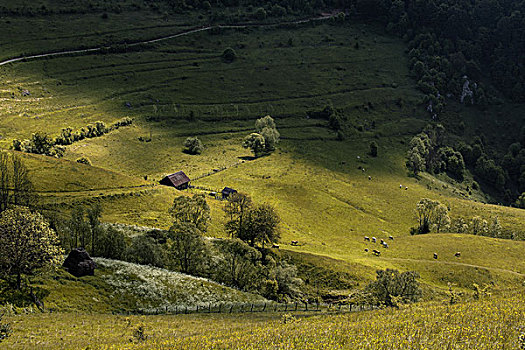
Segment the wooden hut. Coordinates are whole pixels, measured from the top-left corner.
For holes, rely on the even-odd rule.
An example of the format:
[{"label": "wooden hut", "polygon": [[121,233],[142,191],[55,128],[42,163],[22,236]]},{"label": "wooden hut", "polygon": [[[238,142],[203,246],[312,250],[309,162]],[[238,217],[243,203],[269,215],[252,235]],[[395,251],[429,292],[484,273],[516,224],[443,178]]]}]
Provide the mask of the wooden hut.
[{"label": "wooden hut", "polygon": [[227,198],[231,195],[238,192],[237,191],[237,190],[227,187],[226,187],[221,191],[223,199]]},{"label": "wooden hut", "polygon": [[165,176],[160,182],[160,184],[174,187],[179,190],[187,189],[189,186],[190,180],[188,176],[182,171],[180,171],[173,174]]}]

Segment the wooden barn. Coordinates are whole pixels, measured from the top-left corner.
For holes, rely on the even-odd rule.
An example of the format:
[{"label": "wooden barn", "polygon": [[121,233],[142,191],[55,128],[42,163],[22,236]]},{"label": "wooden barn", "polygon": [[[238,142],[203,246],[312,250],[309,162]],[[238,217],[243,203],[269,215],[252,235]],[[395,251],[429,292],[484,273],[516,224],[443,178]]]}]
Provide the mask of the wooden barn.
[{"label": "wooden barn", "polygon": [[237,191],[237,190],[227,187],[226,187],[221,191],[223,199],[227,198],[231,195],[238,192]]},{"label": "wooden barn", "polygon": [[180,171],[173,174],[165,176],[160,182],[160,184],[174,187],[179,190],[187,189],[189,186],[190,180],[188,176],[182,171]]}]

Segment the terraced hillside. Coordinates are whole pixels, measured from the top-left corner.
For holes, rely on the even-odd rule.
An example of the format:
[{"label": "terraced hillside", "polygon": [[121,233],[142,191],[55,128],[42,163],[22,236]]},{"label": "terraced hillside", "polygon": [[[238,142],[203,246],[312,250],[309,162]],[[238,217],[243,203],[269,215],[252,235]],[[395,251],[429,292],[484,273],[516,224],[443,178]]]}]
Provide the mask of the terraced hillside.
[{"label": "terraced hillside", "polygon": [[[163,227],[170,226],[167,210],[178,191],[157,185],[163,175],[184,169],[197,186],[217,191],[226,185],[250,194],[256,202],[273,203],[282,219],[282,247],[289,250],[334,258],[355,265],[349,271],[358,280],[370,280],[376,268],[391,267],[418,270],[427,285],[444,289],[448,281],[469,289],[473,281],[501,284],[519,284],[525,273],[521,256],[525,250],[523,242],[450,234],[409,236],[409,228],[415,225],[414,206],[423,197],[437,199],[451,208],[451,217],[498,217],[503,227],[523,237],[525,230],[525,211],[481,203],[484,194],[474,191],[471,195],[465,186],[445,177],[409,177],[404,164],[408,141],[431,120],[421,106],[422,97],[408,71],[405,43],[371,24],[347,21],[342,24],[329,20],[293,25],[254,25],[244,28],[201,31],[131,48],[127,43],[166,37],[206,25],[206,20],[192,15],[168,17],[146,10],[126,10],[104,19],[99,12],[78,16],[72,13],[10,18],[9,35],[2,36],[3,59],[48,52],[88,48],[107,47],[101,51],[7,63],[0,67],[0,143],[7,150],[15,139],[26,139],[39,130],[54,137],[67,127],[77,130],[99,120],[109,124],[128,116],[134,119],[133,123],[98,138],[86,139],[69,145],[62,160],[39,155],[24,155],[45,209],[66,213],[73,203],[103,203],[105,221]],[[274,116],[282,140],[275,154],[254,160],[249,152],[241,147],[242,139],[254,129],[254,120],[267,114]],[[308,117],[330,104],[346,117],[346,138],[341,142],[326,120]],[[209,235],[224,237],[222,203],[209,197],[213,217]],[[375,247],[363,240],[363,235],[396,238],[379,258],[363,252]],[[181,152],[184,138],[197,135],[206,147],[202,155],[192,156]],[[227,47],[235,49],[236,59],[228,64],[221,56]],[[379,143],[379,155],[376,159],[367,155],[371,140]],[[76,158],[87,156],[94,165],[77,164]],[[298,247],[286,244],[292,240],[300,241]],[[457,250],[463,253],[460,259],[453,256]],[[436,261],[432,258],[435,251],[441,257]]]}]

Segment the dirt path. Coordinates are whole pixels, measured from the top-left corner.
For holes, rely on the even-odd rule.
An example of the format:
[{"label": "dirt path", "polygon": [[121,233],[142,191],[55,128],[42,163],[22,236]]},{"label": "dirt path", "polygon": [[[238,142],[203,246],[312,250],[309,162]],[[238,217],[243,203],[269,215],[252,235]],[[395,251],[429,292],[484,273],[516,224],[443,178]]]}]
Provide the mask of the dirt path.
[{"label": "dirt path", "polygon": [[[128,47],[131,47],[146,44],[151,44],[171,39],[189,35],[214,29],[241,29],[250,28],[273,27],[283,25],[293,25],[302,24],[315,21],[320,21],[329,19],[335,16],[334,14],[326,14],[320,17],[311,18],[289,22],[283,22],[268,24],[251,24],[229,25],[221,25],[207,26],[196,28],[176,34],[165,36],[153,39],[140,41],[128,44]],[[0,66],[18,62],[42,58],[69,55],[91,53],[100,51],[110,48],[106,46],[104,47],[99,47],[84,49],[69,50],[56,52],[45,53],[34,55],[17,57],[6,60],[0,62]]]}]

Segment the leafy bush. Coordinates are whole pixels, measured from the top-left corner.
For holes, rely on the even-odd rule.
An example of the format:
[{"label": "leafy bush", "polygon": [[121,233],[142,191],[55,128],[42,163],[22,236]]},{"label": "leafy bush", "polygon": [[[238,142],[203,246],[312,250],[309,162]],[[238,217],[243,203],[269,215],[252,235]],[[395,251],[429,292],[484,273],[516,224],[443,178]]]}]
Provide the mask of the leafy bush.
[{"label": "leafy bush", "polygon": [[121,260],[124,259],[127,252],[127,242],[124,234],[111,227],[107,227],[100,236],[98,242],[97,251],[97,255],[105,258]]},{"label": "leafy bush", "polygon": [[388,307],[399,307],[399,302],[417,302],[421,296],[421,290],[417,278],[419,278],[419,273],[411,271],[400,273],[396,270],[392,269],[387,269],[385,270],[377,270],[376,281],[370,283],[365,289],[365,290],[371,294],[379,305],[384,305]]},{"label": "leafy bush", "polygon": [[235,51],[235,50],[230,47],[229,47],[225,49],[222,54],[222,58],[226,63],[230,63],[234,61],[236,59],[237,55]]},{"label": "leafy bush", "polygon": [[201,141],[196,137],[188,137],[184,142],[184,152],[189,154],[196,155],[201,154],[204,148],[204,147]]},{"label": "leafy bush", "polygon": [[77,159],[76,160],[77,163],[85,164],[91,166],[92,164],[89,158],[84,156],[81,157]]},{"label": "leafy bush", "polygon": [[254,18],[258,20],[265,20],[267,16],[267,13],[265,9],[261,7],[258,7],[254,14]]},{"label": "leafy bush", "polygon": [[378,146],[376,142],[374,141],[372,141],[369,146],[370,148],[369,152],[370,156],[375,157],[377,157],[378,153]]},{"label": "leafy bush", "polygon": [[128,117],[126,117],[114,123],[109,129],[104,122],[99,121],[82,128],[78,131],[74,132],[70,127],[62,129],[61,134],[54,139],[53,139],[46,134],[40,132],[32,134],[30,139],[21,141],[17,139],[13,140],[12,147],[14,150],[28,153],[43,154],[59,158],[63,156],[65,152],[65,148],[63,146],[72,144],[74,142],[89,138],[99,137],[107,133],[112,130],[117,129],[121,126],[126,126],[131,124],[133,120]]},{"label": "leafy bush", "polygon": [[159,267],[164,267],[166,259],[165,256],[165,252],[162,246],[156,243],[154,239],[150,237],[144,236],[138,236],[132,238],[131,244],[128,248],[126,254],[126,259],[127,261],[143,265],[149,265]]}]

